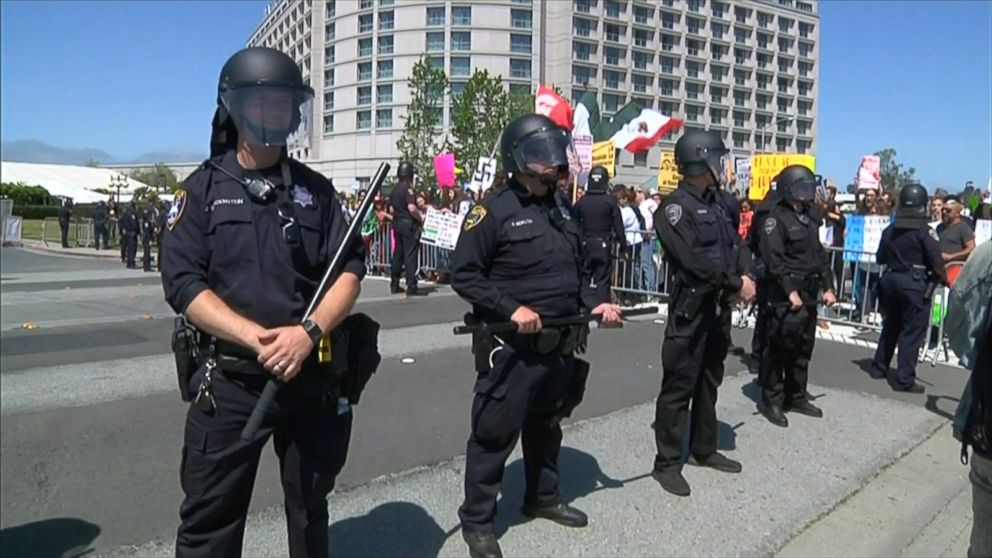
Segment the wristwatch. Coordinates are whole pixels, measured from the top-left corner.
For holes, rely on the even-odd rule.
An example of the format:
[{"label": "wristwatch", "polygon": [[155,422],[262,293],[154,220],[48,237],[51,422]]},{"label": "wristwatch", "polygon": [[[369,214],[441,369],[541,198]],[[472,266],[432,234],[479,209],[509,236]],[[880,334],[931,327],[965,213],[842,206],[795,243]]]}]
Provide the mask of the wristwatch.
[{"label": "wristwatch", "polygon": [[324,333],[318,325],[310,319],[306,319],[301,324],[315,347],[319,341],[324,335]]}]

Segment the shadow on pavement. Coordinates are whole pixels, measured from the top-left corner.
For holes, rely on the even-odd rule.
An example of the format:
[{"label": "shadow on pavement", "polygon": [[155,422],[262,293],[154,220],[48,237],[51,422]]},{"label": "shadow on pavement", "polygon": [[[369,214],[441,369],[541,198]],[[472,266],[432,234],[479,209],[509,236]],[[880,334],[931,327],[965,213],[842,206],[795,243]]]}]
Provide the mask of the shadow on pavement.
[{"label": "shadow on pavement", "polygon": [[[948,420],[953,420],[955,411],[960,399],[942,395],[927,395],[926,398],[925,408],[929,411],[939,416]],[[938,404],[942,400],[946,400],[952,403],[951,411],[946,411],[939,408]]]},{"label": "shadow on pavement", "polygon": [[52,518],[0,530],[0,555],[5,558],[40,557],[74,558],[83,556],[94,550],[90,545],[103,530],[97,525],[77,518]]},{"label": "shadow on pavement", "polygon": [[388,556],[407,556],[430,557],[437,556],[449,536],[458,530],[447,532],[419,505],[407,502],[390,502],[376,507],[365,515],[336,522],[329,527],[330,555],[334,558],[350,558]]}]

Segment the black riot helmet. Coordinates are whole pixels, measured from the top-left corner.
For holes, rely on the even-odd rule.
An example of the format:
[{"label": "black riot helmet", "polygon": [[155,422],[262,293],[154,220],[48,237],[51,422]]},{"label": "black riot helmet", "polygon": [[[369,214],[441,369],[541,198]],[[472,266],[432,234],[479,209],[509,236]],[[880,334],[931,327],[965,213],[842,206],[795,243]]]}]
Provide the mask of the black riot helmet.
[{"label": "black riot helmet", "polygon": [[[526,174],[538,179],[549,188],[555,187],[560,175],[569,171],[569,153],[572,149],[570,134],[549,118],[538,114],[529,114],[517,118],[508,124],[502,133],[500,153],[503,168],[509,175]],[[549,168],[555,171],[553,175],[548,173]]]},{"label": "black riot helmet", "polygon": [[794,164],[786,167],[775,177],[776,189],[782,200],[788,203],[799,202],[806,206],[816,200],[816,193],[821,181],[810,169],[802,165]]},{"label": "black riot helmet", "polygon": [[307,121],[314,92],[304,81],[300,69],[290,56],[278,50],[264,47],[250,47],[239,51],[229,58],[222,68],[218,85],[218,108],[213,119],[213,134],[211,140],[211,155],[236,147],[238,132],[245,133],[256,143],[269,146],[286,145],[293,133],[297,132],[299,137],[305,137],[308,130],[300,125]]},{"label": "black riot helmet", "polygon": [[729,151],[724,144],[721,135],[715,131],[691,130],[683,134],[676,143],[674,151],[675,158],[680,172],[683,176],[700,176],[711,172],[718,185],[724,185],[728,183],[728,167]]},{"label": "black riot helmet", "polygon": [[929,221],[930,216],[929,209],[929,196],[927,191],[921,184],[907,184],[900,189],[896,210],[894,224],[896,228],[915,228]]},{"label": "black riot helmet", "polygon": [[396,175],[398,179],[412,181],[416,172],[416,169],[412,162],[406,161],[401,161],[398,166]]},{"label": "black riot helmet", "polygon": [[608,191],[610,178],[608,170],[603,166],[599,165],[592,168],[589,173],[588,177],[587,192],[591,194],[603,194]]}]

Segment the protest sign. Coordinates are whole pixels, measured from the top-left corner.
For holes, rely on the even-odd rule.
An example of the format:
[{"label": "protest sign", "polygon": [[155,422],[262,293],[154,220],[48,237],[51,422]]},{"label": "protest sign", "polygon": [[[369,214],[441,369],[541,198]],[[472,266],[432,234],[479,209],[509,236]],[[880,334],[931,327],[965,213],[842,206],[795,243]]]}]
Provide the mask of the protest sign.
[{"label": "protest sign", "polygon": [[616,152],[614,142],[610,140],[593,144],[592,149],[592,167],[598,166],[602,166],[606,168],[611,179],[615,177],[615,158]]},{"label": "protest sign", "polygon": [[438,185],[441,188],[453,188],[455,185],[455,155],[449,152],[440,154],[434,157],[433,161]]},{"label": "protest sign", "polygon": [[811,155],[797,154],[766,154],[762,155],[756,155],[751,159],[750,177],[749,200],[763,200],[770,188],[773,179],[785,167],[795,164],[803,165],[815,173],[815,157]]},{"label": "protest sign", "polygon": [[462,227],[463,215],[456,213],[442,211],[434,208],[428,208],[424,223],[420,243],[431,245],[450,250],[454,250]]},{"label": "protest sign", "polygon": [[667,151],[663,151],[660,158],[658,178],[657,180],[659,193],[668,194],[675,190],[681,177],[677,167],[673,152]]},{"label": "protest sign", "polygon": [[470,189],[478,193],[482,193],[491,187],[494,181],[497,167],[497,163],[495,158],[484,157],[480,157],[478,161],[477,167],[470,184]]}]

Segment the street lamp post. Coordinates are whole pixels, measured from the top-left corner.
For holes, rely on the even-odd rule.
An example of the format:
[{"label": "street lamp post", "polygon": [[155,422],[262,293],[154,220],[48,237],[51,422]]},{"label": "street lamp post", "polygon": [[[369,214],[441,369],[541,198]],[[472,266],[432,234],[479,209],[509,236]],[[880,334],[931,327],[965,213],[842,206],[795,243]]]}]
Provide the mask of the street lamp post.
[{"label": "street lamp post", "polygon": [[[767,121],[758,127],[761,133],[762,145],[762,150],[767,152],[766,145],[766,136],[765,131],[767,128]],[[773,122],[773,125],[777,125],[778,123],[787,121],[790,122],[795,120],[795,116],[785,116],[777,119]]]},{"label": "street lamp post", "polygon": [[110,183],[111,188],[116,188],[116,202],[119,207],[121,202],[120,199],[121,189],[127,189],[129,186],[128,177],[122,173],[119,173],[112,176]]}]

